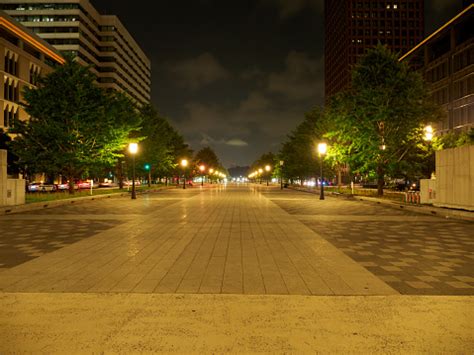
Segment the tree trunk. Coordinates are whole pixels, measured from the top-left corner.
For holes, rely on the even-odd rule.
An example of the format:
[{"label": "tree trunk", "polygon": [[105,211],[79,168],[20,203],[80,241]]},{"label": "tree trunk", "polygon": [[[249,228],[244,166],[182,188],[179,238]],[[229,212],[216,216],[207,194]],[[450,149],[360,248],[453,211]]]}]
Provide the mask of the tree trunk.
[{"label": "tree trunk", "polygon": [[377,195],[379,196],[383,196],[384,178],[384,171],[383,167],[379,164],[377,168]]},{"label": "tree trunk", "polygon": [[117,163],[118,177],[118,183],[119,189],[123,189],[124,187],[124,178],[123,163],[124,162],[120,161]]},{"label": "tree trunk", "polygon": [[70,195],[73,195],[75,191],[74,188],[74,178],[72,176],[68,176],[68,181],[69,187],[68,185],[69,189],[68,190]]}]

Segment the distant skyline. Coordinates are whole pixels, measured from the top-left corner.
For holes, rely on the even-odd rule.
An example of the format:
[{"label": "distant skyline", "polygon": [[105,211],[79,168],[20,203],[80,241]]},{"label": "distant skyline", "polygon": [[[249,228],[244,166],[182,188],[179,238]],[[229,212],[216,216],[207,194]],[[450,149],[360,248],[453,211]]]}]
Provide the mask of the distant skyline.
[{"label": "distant skyline", "polygon": [[[263,153],[270,151],[277,152],[284,137],[302,121],[305,113],[315,106],[323,104],[324,96],[324,31],[323,0],[230,0],[226,1],[206,0],[163,2],[144,2],[139,6],[130,6],[130,2],[112,2],[104,0],[90,0],[100,12],[117,15],[144,50],[152,62],[152,102],[184,136],[186,141],[196,151],[206,145],[211,146],[226,166],[249,165]],[[425,35],[428,35],[461,10],[463,0],[426,0],[425,5]]]}]

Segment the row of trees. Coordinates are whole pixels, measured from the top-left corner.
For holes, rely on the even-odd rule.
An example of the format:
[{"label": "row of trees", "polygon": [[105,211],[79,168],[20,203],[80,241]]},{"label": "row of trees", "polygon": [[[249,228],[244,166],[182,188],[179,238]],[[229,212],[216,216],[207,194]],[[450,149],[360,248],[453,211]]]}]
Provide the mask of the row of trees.
[{"label": "row of trees", "polygon": [[[111,171],[122,181],[125,175],[124,164],[130,158],[125,150],[130,142],[139,142],[140,150],[136,158],[136,165],[139,176],[150,176],[155,179],[177,176],[183,174],[178,162],[184,158],[191,159],[193,153],[180,134],[150,104],[139,108],[125,95],[114,90],[104,90],[95,85],[95,77],[88,68],[78,64],[72,58],[68,58],[65,64],[56,68],[52,73],[38,79],[38,88],[26,88],[24,92],[24,108],[31,117],[29,121],[16,121],[13,128],[9,133],[13,133],[13,140],[4,134],[2,136],[15,158],[13,164],[19,171],[29,175],[43,173],[51,177],[63,176],[70,183],[70,192],[74,192],[74,181],[81,178],[110,176]],[[210,148],[206,148],[197,153],[194,161],[223,170],[218,158]],[[191,171],[196,165],[191,164]]]},{"label": "row of trees", "polygon": [[[353,70],[351,87],[332,98],[324,109],[316,108],[305,115],[304,121],[289,134],[276,157],[274,164],[277,175],[289,180],[297,179],[301,181],[319,175],[319,162],[316,150],[317,143],[323,141],[328,144],[328,151],[324,159],[324,170],[330,177],[342,172],[349,172],[351,176],[359,175],[369,181],[376,181],[379,195],[383,195],[383,187],[387,178],[402,178],[406,180],[414,180],[429,176],[434,169],[434,150],[471,139],[472,133],[459,136],[446,135],[429,142],[424,139],[424,126],[440,120],[443,111],[430,100],[429,91],[420,73],[412,70],[406,62],[399,62],[398,56],[382,45],[378,45],[364,56]],[[283,170],[279,170],[279,161],[284,161]]]}]

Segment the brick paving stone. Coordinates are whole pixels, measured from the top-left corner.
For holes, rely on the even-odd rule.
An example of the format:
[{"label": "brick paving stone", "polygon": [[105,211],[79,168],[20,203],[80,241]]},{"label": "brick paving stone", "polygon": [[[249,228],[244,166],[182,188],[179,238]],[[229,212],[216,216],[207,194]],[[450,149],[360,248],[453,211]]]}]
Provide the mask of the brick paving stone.
[{"label": "brick paving stone", "polygon": [[[210,188],[170,192],[140,197],[136,200],[116,199],[117,211],[111,210],[112,206],[96,208],[94,215],[83,215],[97,222],[101,215],[109,223],[115,223],[114,215],[120,217],[120,224],[99,232],[3,272],[0,278],[0,290],[24,292],[100,292],[207,293],[341,295],[398,294],[395,290],[361,266],[309,228],[258,192],[246,186],[236,187],[215,187]],[[34,220],[62,221],[70,225],[75,218],[74,214],[88,208],[80,205],[66,207],[63,213],[53,210],[17,215],[16,220],[34,224]],[[81,227],[70,231],[59,231],[57,235],[69,237],[89,230]],[[364,243],[359,247],[367,248],[378,243]]]},{"label": "brick paving stone", "polygon": [[[405,294],[460,295],[474,295],[474,291],[469,287],[474,287],[474,223],[465,221],[421,215],[369,202],[342,199],[329,196],[323,202],[313,196],[301,198],[302,192],[287,192],[284,198],[268,193],[269,198],[275,197],[274,202],[291,214],[295,214],[297,218],[371,272],[381,278],[398,291]],[[418,288],[418,282],[423,282],[431,287]],[[389,275],[402,282],[391,281]],[[372,244],[367,242],[377,242]]]},{"label": "brick paving stone", "polygon": [[405,283],[412,287],[416,289],[430,289],[434,287],[425,282],[408,281]]}]

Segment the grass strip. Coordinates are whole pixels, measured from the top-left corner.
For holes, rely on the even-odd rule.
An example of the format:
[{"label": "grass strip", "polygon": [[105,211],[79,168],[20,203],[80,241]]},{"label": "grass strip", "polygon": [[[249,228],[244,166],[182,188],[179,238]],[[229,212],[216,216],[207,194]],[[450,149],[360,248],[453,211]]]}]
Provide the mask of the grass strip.
[{"label": "grass strip", "polygon": [[[45,192],[36,192],[26,193],[26,203],[44,202],[84,197],[97,196],[108,194],[124,193],[131,192],[131,186],[129,189],[125,188],[121,189],[117,188],[109,189],[104,189],[96,188],[92,190],[92,195],[90,189],[75,190],[74,194],[69,194],[69,191]],[[141,186],[136,186],[136,190],[137,192],[166,187],[162,183],[157,185],[153,185],[149,188],[147,185]]]}]

